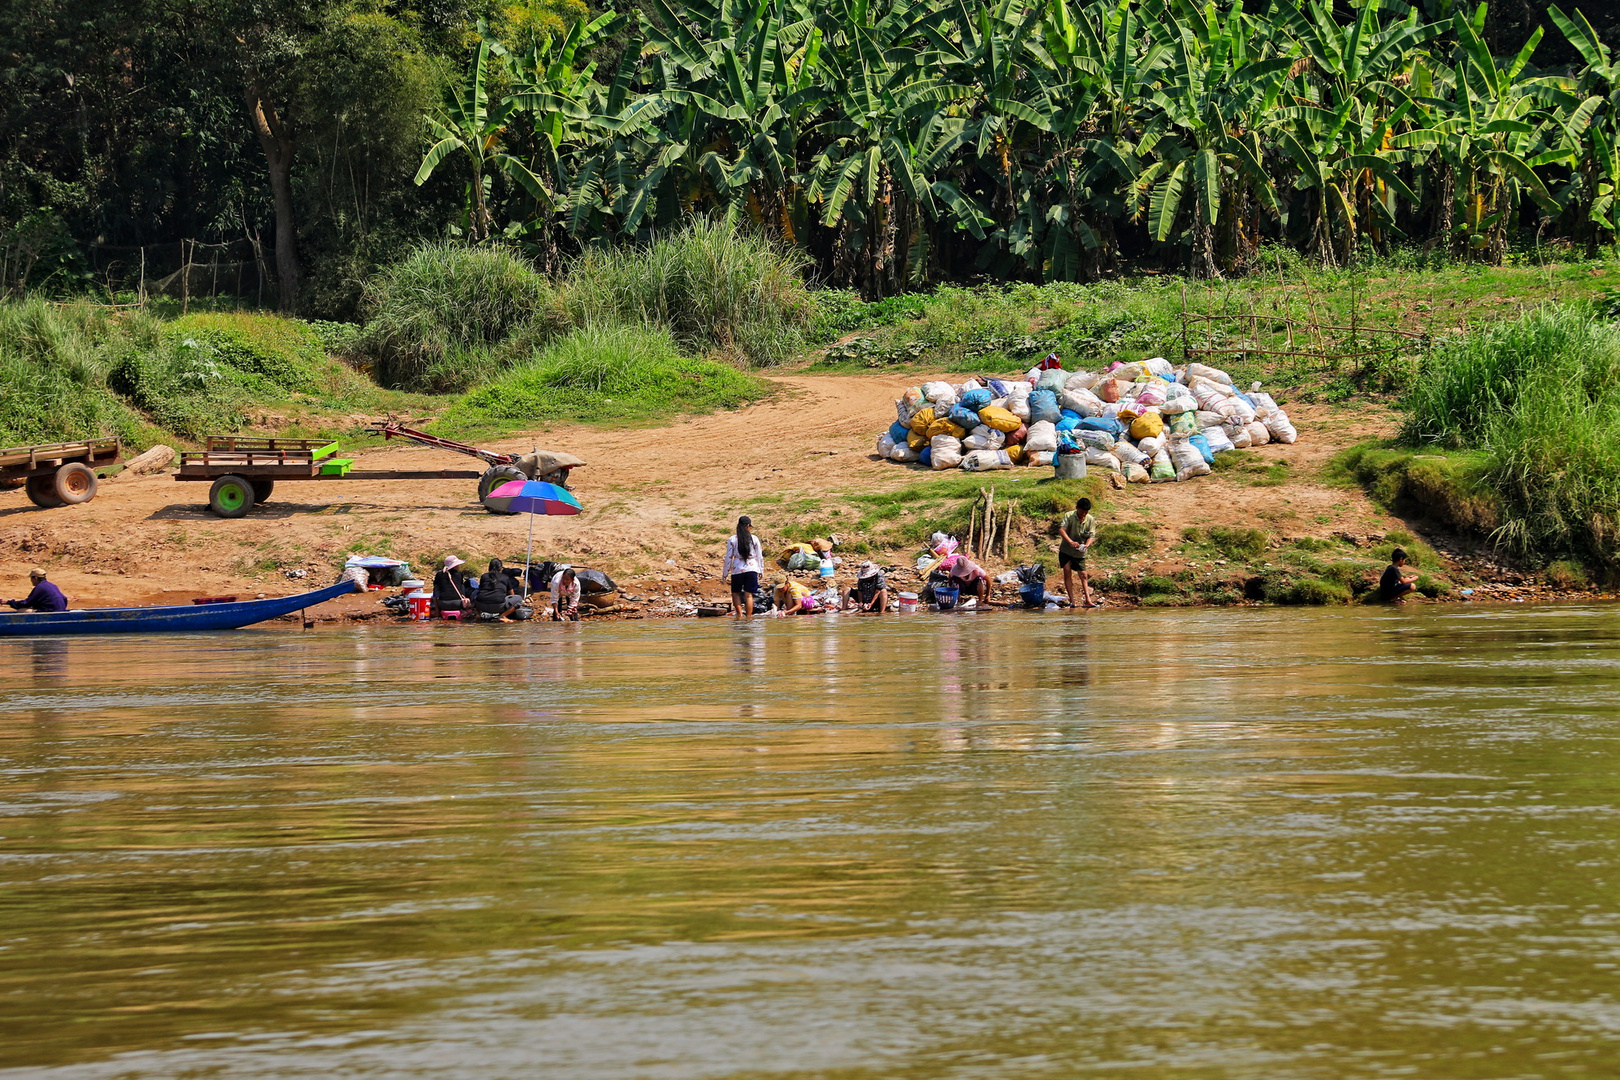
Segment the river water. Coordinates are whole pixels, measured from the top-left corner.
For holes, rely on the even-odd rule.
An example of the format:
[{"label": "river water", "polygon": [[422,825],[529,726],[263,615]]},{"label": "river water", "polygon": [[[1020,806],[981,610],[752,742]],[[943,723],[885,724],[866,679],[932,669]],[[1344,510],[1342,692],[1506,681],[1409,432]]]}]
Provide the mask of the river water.
[{"label": "river water", "polygon": [[1422,607],[1401,611],[1200,610],[479,627],[423,626],[161,638],[0,642],[0,1077],[545,1077],[549,1080],[752,1077],[1515,1078],[1620,1075],[1620,610],[1608,607]]}]

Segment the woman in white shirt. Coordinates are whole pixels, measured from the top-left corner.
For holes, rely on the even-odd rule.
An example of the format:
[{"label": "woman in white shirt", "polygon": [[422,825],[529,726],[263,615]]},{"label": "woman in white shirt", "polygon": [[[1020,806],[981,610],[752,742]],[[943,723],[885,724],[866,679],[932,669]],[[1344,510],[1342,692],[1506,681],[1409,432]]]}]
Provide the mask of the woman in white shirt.
[{"label": "woman in white shirt", "polygon": [[723,562],[722,575],[730,581],[734,618],[750,618],[753,613],[755,595],[759,588],[759,576],[763,571],[763,551],[759,539],[752,534],[750,516],[739,517],[735,534],[728,539]]},{"label": "woman in white shirt", "polygon": [[575,570],[569,566],[563,566],[558,569],[552,581],[551,588],[553,604],[552,617],[553,621],[580,621],[579,608],[581,587]]}]

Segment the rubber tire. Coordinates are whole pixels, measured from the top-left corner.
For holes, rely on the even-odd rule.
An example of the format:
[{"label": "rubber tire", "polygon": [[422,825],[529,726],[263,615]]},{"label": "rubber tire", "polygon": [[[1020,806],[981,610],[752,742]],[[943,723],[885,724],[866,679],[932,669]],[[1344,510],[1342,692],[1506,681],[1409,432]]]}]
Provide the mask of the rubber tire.
[{"label": "rubber tire", "polygon": [[53,479],[54,493],[63,505],[78,505],[89,501],[96,494],[98,482],[94,471],[82,462],[71,462],[61,466],[56,472]]},{"label": "rubber tire", "polygon": [[263,504],[268,502],[273,491],[274,485],[273,479],[255,479],[250,481],[254,494],[254,504]]},{"label": "rubber tire", "polygon": [[217,516],[228,519],[241,518],[250,511],[255,502],[252,484],[248,479],[238,475],[231,474],[217,478],[209,490],[209,508]]},{"label": "rubber tire", "polygon": [[557,469],[543,476],[537,477],[538,481],[549,483],[567,490],[568,486],[568,477],[571,471],[570,469]]},{"label": "rubber tire", "polygon": [[42,508],[54,508],[62,505],[55,493],[55,475],[38,475],[27,477],[25,484],[25,492],[31,503]]},{"label": "rubber tire", "polygon": [[[526,480],[530,479],[521,470],[511,465],[496,465],[489,468],[480,478],[478,485],[478,496],[481,504],[493,489],[503,483],[515,480]],[[506,515],[511,512],[497,510],[484,503],[487,512]]]}]

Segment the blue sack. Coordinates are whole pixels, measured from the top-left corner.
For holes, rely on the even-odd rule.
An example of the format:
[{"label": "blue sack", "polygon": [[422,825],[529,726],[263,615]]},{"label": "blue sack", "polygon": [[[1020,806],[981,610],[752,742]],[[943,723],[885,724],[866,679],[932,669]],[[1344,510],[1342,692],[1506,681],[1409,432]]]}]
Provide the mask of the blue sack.
[{"label": "blue sack", "polygon": [[964,407],[959,404],[952,408],[949,414],[950,421],[969,432],[980,424],[980,420],[976,411]]},{"label": "blue sack", "polygon": [[1006,396],[1008,391],[1007,385],[1001,380],[993,378],[987,381],[994,398],[1001,398]]},{"label": "blue sack", "polygon": [[1118,437],[1126,431],[1126,426],[1116,419],[1104,417],[1088,417],[1081,419],[1079,427],[1083,429],[1104,432]]},{"label": "blue sack", "polygon": [[911,432],[909,426],[896,420],[887,431],[891,439],[898,443],[904,443]]},{"label": "blue sack", "polygon": [[1061,419],[1061,411],[1056,394],[1048,389],[1035,389],[1029,396],[1030,423],[1045,422],[1055,423]]},{"label": "blue sack", "polygon": [[1189,437],[1189,441],[1200,453],[1206,464],[1214,465],[1214,455],[1205,436],[1200,433]]},{"label": "blue sack", "polygon": [[988,406],[995,396],[989,389],[976,389],[965,392],[959,400],[960,406],[975,413]]},{"label": "blue sack", "polygon": [[931,467],[932,462],[931,453],[931,447],[925,447],[920,452],[918,460],[918,464]]},{"label": "blue sack", "polygon": [[1081,420],[1079,415],[1068,410],[1063,410],[1060,418],[1055,425],[1057,431],[1062,432],[1072,431],[1080,426]]}]

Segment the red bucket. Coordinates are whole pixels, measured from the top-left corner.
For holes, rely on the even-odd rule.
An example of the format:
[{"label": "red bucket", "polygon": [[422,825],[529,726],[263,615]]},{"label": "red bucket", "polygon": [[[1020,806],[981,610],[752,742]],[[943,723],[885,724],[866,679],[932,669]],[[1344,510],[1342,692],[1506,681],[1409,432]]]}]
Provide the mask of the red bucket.
[{"label": "red bucket", "polygon": [[420,621],[427,621],[430,616],[430,610],[431,594],[424,591],[419,590],[407,596],[411,618]]}]

